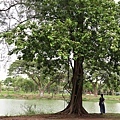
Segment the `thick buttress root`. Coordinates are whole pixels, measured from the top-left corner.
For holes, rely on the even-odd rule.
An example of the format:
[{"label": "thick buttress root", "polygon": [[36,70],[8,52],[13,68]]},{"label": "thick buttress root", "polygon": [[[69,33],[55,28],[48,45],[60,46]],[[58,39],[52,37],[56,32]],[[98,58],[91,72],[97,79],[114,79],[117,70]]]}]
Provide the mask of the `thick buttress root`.
[{"label": "thick buttress root", "polygon": [[80,116],[83,115],[87,115],[88,113],[83,107],[81,108],[76,109],[72,108],[73,107],[68,105],[64,110],[58,113],[59,114],[64,114],[69,115],[73,114],[80,115]]}]

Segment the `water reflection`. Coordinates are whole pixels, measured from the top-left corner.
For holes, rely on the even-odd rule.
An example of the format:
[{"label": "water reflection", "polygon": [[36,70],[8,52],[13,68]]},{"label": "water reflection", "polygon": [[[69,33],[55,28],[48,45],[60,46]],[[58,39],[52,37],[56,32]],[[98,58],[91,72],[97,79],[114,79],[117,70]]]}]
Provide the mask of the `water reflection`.
[{"label": "water reflection", "polygon": [[7,99],[0,99],[0,116],[9,116],[16,115],[20,115],[25,113],[26,109],[27,108],[32,105],[33,106],[37,106],[33,109],[35,109],[36,113],[55,113],[64,109],[66,105],[66,103],[64,101],[60,100],[23,100]]},{"label": "water reflection", "polygon": [[[0,99],[0,116],[19,115],[20,115],[25,113],[24,109],[28,107],[26,106],[35,106],[35,108],[34,108],[37,113],[55,113],[62,110],[66,107],[67,103],[61,100],[24,100],[8,99]],[[83,105],[88,112],[91,113],[99,113],[99,107],[98,102],[89,102],[85,101],[84,103],[83,101]],[[106,112],[109,113],[120,113],[120,103],[105,103],[106,108]]]},{"label": "water reflection", "polygon": [[99,106],[98,102],[89,102],[85,101],[84,103],[83,101],[83,105],[86,110],[90,113],[99,113],[100,109],[99,111]]},{"label": "water reflection", "polygon": [[118,103],[112,104],[114,103],[110,104],[112,103],[107,103],[106,106],[106,111],[109,113],[120,113],[120,103]]}]

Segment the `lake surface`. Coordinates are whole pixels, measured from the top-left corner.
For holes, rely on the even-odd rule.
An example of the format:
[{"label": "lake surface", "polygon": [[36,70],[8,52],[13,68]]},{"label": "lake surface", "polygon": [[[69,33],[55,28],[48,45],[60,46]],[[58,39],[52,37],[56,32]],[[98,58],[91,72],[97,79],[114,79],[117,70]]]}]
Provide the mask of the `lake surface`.
[{"label": "lake surface", "polygon": [[[26,111],[28,111],[27,109],[31,107],[32,105],[32,109],[38,113],[55,113],[64,109],[67,105],[67,103],[62,100],[25,100],[9,99],[0,99],[0,116],[9,116],[25,114]],[[82,103],[84,104],[83,105],[88,112],[91,113],[99,113],[99,107],[98,102],[90,102],[86,101]],[[106,109],[106,113],[120,113],[120,103],[105,103]]]}]

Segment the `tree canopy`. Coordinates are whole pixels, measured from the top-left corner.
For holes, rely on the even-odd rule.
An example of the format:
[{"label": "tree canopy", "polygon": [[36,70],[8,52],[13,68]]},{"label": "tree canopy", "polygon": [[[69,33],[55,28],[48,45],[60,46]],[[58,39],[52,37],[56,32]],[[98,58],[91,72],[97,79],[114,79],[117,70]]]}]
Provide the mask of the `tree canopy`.
[{"label": "tree canopy", "polygon": [[[25,16],[26,20],[21,24],[18,25],[11,30],[3,34],[2,37],[10,44],[14,43],[16,47],[10,54],[17,53],[15,54],[22,53],[20,57],[27,61],[33,61],[37,63],[40,68],[45,66],[58,68],[58,71],[63,65],[68,66],[68,62],[74,61],[72,65],[73,71],[73,76],[71,80],[72,88],[71,99],[67,107],[63,112],[67,114],[87,114],[86,110],[82,107],[82,94],[83,80],[84,80],[83,76],[84,72],[83,69],[83,65],[85,62],[90,64],[94,66],[93,72],[97,68],[105,69],[107,67],[108,71],[110,70],[116,70],[118,75],[119,66],[120,62],[119,63],[120,53],[120,38],[119,15],[119,4],[117,4],[112,0],[53,0],[55,1],[47,0],[36,0],[32,1],[28,0],[26,1],[18,2],[17,5],[21,6],[23,12],[28,12],[27,16]],[[73,55],[73,57],[69,56]]]}]

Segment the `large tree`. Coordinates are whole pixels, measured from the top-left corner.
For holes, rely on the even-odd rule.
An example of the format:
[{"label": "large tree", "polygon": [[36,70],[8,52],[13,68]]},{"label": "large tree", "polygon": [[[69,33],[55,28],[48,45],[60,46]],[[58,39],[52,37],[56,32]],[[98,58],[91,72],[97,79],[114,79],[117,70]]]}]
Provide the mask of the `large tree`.
[{"label": "large tree", "polygon": [[44,65],[46,66],[40,67],[40,63],[39,66],[36,62],[32,62],[28,61],[30,62],[23,60],[17,60],[11,64],[8,70],[9,70],[9,76],[25,75],[27,75],[27,77],[28,77],[32,80],[33,80],[35,84],[36,84],[39,91],[40,96],[44,96],[43,95],[46,89],[50,89],[50,86],[54,83],[59,83],[60,81],[60,80],[64,79],[65,82],[66,80],[62,77],[65,77],[65,70],[62,66],[62,69],[56,70],[54,70],[58,68],[55,68],[55,65],[53,69],[53,65],[52,67],[47,67],[48,64]]},{"label": "large tree", "polygon": [[[52,1],[48,0],[36,0],[34,1],[28,0],[29,2],[25,4],[21,3],[31,10],[30,13],[34,13],[34,16],[30,17],[37,19],[33,22],[29,21],[24,24],[19,25],[11,31],[4,33],[4,37],[8,38],[7,41],[9,43],[15,43],[16,47],[13,51],[17,53],[19,51],[23,53],[21,57],[28,61],[34,61],[39,64],[43,63],[44,65],[48,64],[50,66],[54,64],[60,68],[62,64],[67,63],[68,60],[70,60],[70,55],[73,54],[72,60],[74,64],[72,64],[73,74],[71,81],[72,86],[71,97],[70,101],[68,105],[61,113],[72,114],[87,114],[87,111],[83,107],[82,103],[83,77],[84,74],[83,67],[84,62],[92,61],[91,64],[95,61],[104,61],[110,59],[113,51],[119,51],[119,41],[120,43],[119,34],[119,27],[118,22],[117,5],[111,0],[56,0]],[[26,17],[30,18],[29,16]]]}]

